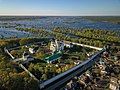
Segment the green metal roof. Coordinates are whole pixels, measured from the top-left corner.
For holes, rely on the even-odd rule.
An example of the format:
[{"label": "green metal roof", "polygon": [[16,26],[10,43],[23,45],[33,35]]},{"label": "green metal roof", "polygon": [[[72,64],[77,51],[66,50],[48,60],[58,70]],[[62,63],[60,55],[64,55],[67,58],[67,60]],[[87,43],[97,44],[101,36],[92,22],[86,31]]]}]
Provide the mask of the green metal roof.
[{"label": "green metal roof", "polygon": [[62,52],[57,52],[53,54],[54,55],[49,56],[44,59],[46,61],[50,61],[48,62],[55,61],[56,60],[62,56]]}]

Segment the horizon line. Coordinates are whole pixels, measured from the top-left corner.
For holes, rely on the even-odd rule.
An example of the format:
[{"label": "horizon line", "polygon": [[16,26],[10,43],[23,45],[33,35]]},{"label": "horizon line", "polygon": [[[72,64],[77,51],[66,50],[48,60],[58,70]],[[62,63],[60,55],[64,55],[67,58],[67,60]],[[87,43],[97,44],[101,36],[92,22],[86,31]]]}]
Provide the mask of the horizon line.
[{"label": "horizon line", "polygon": [[120,16],[120,15],[13,15],[15,14],[11,15],[5,15],[7,14],[3,15],[0,15],[1,16]]}]

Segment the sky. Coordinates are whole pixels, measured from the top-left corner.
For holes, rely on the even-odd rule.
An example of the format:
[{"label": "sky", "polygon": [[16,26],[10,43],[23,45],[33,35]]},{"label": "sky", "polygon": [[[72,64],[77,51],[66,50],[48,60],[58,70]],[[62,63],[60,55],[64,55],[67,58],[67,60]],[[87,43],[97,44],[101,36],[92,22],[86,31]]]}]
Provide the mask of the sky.
[{"label": "sky", "polygon": [[120,0],[0,0],[0,15],[31,15],[44,16],[42,15],[51,16],[120,16]]}]

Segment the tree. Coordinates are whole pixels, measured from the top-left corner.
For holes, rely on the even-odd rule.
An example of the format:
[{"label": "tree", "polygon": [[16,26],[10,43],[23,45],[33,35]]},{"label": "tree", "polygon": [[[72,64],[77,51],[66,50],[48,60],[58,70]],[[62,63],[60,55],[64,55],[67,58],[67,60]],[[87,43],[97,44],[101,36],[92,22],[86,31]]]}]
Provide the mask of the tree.
[{"label": "tree", "polygon": [[41,80],[47,80],[48,79],[46,74],[43,74],[41,78]]}]

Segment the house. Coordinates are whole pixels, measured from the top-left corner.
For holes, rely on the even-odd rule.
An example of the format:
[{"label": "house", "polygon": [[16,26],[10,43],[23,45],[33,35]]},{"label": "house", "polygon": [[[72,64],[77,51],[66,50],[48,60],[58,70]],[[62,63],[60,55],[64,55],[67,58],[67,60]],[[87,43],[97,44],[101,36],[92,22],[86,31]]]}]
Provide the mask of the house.
[{"label": "house", "polygon": [[113,77],[111,77],[109,88],[111,90],[119,90],[119,86],[117,78]]},{"label": "house", "polygon": [[81,63],[81,61],[79,60],[77,60],[73,62],[75,63],[73,64],[77,65]]},{"label": "house", "polygon": [[38,46],[37,46],[33,48],[29,48],[29,52],[32,54],[36,53],[39,48]]},{"label": "house", "polygon": [[25,64],[26,63],[27,63],[34,60],[34,58],[28,54],[29,53],[24,52],[22,57]]},{"label": "house", "polygon": [[32,54],[36,53],[35,52],[34,48],[29,48],[29,52]]},{"label": "house", "polygon": [[64,44],[64,46],[68,48],[72,48],[73,46],[73,44],[69,42],[65,41]]}]

